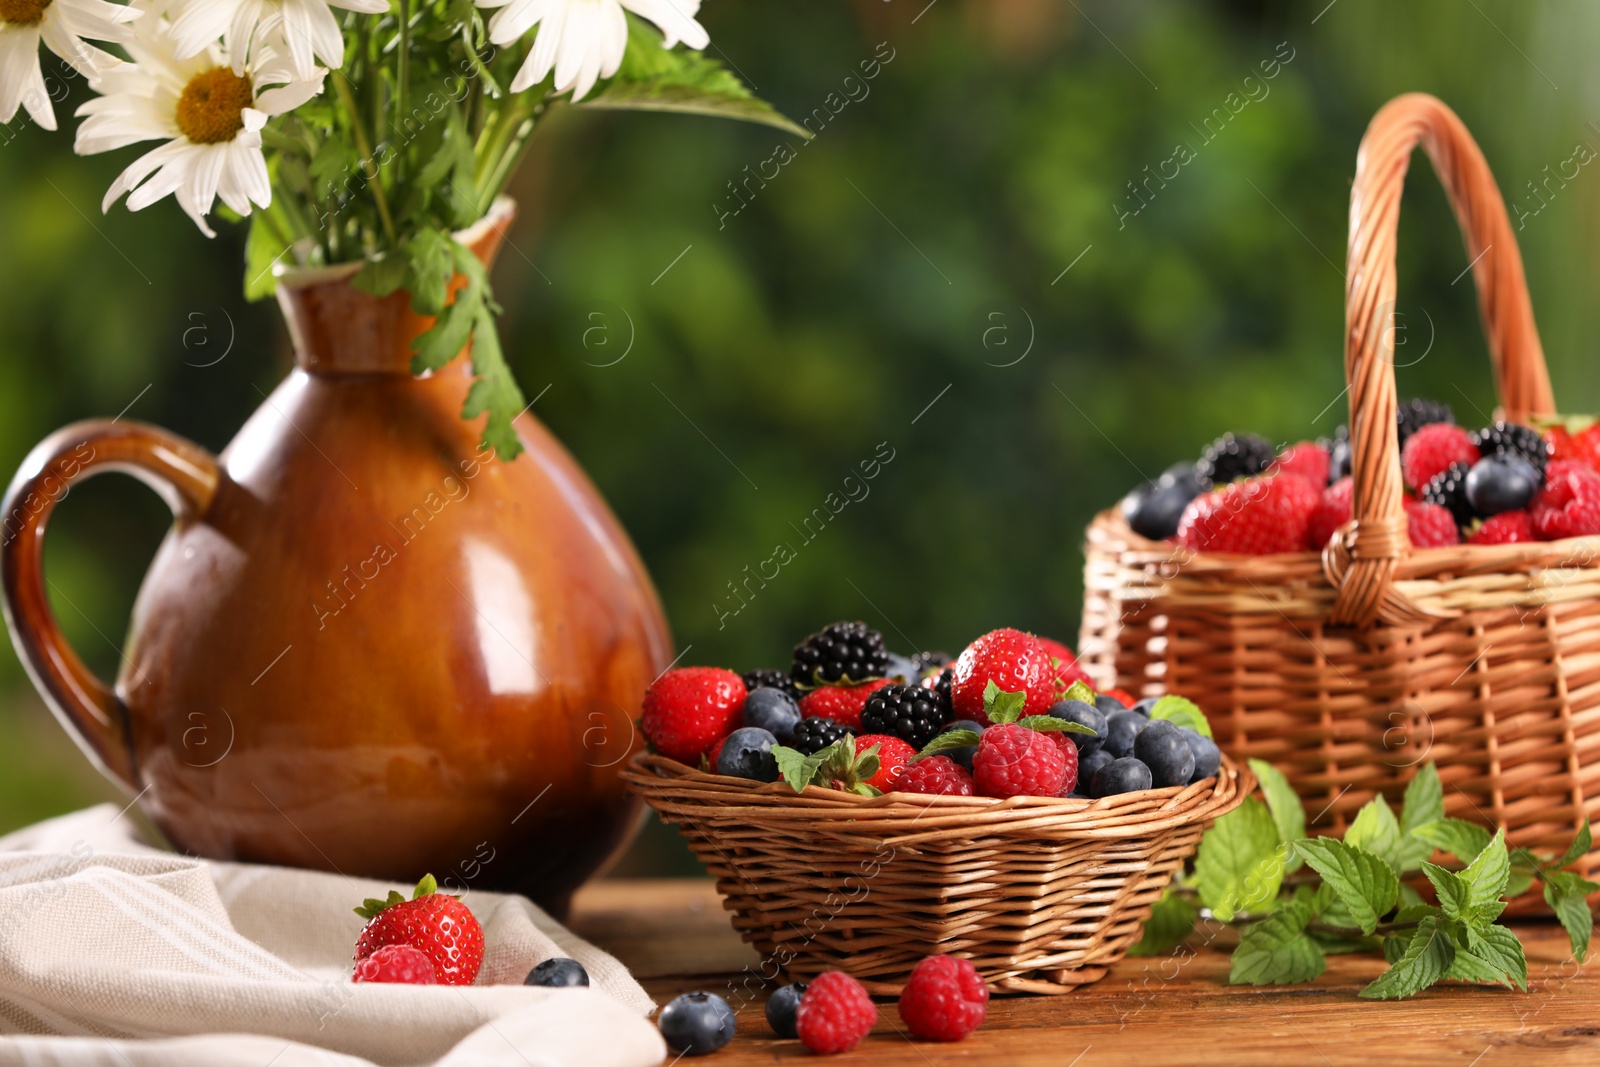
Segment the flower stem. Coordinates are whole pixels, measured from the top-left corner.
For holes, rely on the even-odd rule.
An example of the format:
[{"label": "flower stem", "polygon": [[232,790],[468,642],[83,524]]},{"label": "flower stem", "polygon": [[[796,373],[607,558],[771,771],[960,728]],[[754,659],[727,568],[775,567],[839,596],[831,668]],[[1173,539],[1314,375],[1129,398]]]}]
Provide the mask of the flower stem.
[{"label": "flower stem", "polygon": [[349,116],[358,151],[372,170],[367,182],[373,191],[375,203],[390,246],[395,248],[398,244],[395,226],[381,181],[377,162],[373,155],[370,141],[363,127],[359,108],[343,71],[334,71],[333,75],[336,92]]},{"label": "flower stem", "polygon": [[410,0],[399,0],[399,36],[396,90],[396,124],[403,123],[407,113],[407,100],[409,75],[410,27]]}]

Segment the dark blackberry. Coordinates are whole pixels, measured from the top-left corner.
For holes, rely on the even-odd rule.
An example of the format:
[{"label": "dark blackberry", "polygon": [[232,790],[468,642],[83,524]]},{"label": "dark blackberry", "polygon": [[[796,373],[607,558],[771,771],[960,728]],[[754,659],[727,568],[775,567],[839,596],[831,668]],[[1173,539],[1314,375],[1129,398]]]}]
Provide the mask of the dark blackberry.
[{"label": "dark blackberry", "polygon": [[1476,515],[1467,496],[1465,485],[1470,468],[1466,463],[1455,463],[1432,479],[1423,489],[1422,498],[1427,502],[1444,507],[1450,511],[1461,528],[1469,527]]},{"label": "dark blackberry", "polygon": [[1538,474],[1538,484],[1542,487],[1549,456],[1546,444],[1541,434],[1536,430],[1520,424],[1496,421],[1493,425],[1470,433],[1472,442],[1484,457],[1495,453],[1519,456],[1533,465]]},{"label": "dark blackberry", "polygon": [[863,733],[894,735],[920,750],[936,737],[953,714],[948,696],[941,696],[938,691],[917,686],[890,685],[878,689],[869,696],[863,708],[861,718]]},{"label": "dark blackberry", "polygon": [[791,747],[806,755],[812,755],[836,742],[848,734],[855,733],[850,728],[833,720],[819,717],[803,719],[794,729]]},{"label": "dark blackberry", "polygon": [[1340,424],[1336,429],[1332,439],[1319,439],[1318,443],[1330,454],[1329,485],[1342,478],[1351,474],[1352,458],[1348,426]]},{"label": "dark blackberry", "polygon": [[837,622],[808,637],[794,648],[791,676],[799,685],[813,687],[821,684],[845,681],[856,683],[883,676],[889,662],[889,655],[884,646],[882,634],[861,622]]},{"label": "dark blackberry", "polygon": [[785,672],[779,669],[763,668],[746,671],[741,676],[748,692],[760,688],[771,688],[780,690],[797,699],[800,694],[791,677]]},{"label": "dark blackberry", "polygon": [[938,675],[933,687],[948,704],[952,701],[951,690],[953,675],[951,668],[945,667]]},{"label": "dark blackberry", "polygon": [[1194,467],[1202,485],[1220,486],[1239,479],[1256,475],[1267,469],[1275,457],[1275,451],[1271,443],[1256,435],[1244,434],[1237,435],[1230,432],[1209,444]]},{"label": "dark blackberry", "polygon": [[1455,422],[1452,410],[1447,404],[1424,398],[1414,398],[1397,406],[1397,431],[1399,443],[1402,449],[1410,436],[1423,426],[1436,423],[1451,423]]}]

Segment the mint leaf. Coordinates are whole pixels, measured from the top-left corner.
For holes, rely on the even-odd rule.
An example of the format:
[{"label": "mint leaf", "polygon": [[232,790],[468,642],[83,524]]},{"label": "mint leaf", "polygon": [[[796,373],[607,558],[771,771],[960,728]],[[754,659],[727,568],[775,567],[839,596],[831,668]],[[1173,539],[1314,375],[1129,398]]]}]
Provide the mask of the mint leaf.
[{"label": "mint leaf", "polygon": [[1092,688],[1080,679],[1072,683],[1065,692],[1063,699],[1070,700],[1077,700],[1093,706],[1095,702],[1096,694]]},{"label": "mint leaf", "polygon": [[1491,925],[1497,914],[1484,918],[1474,906],[1471,899],[1472,889],[1467,880],[1457,873],[1430,863],[1424,863],[1423,871],[1435,888],[1443,914],[1473,930],[1478,930]]},{"label": "mint leaf", "polygon": [[1416,837],[1413,832],[1418,827],[1444,818],[1442,787],[1434,764],[1429,762],[1419,769],[1405,790],[1399,821],[1403,837],[1401,847],[1401,871],[1415,870],[1432,855],[1433,847],[1431,843]]},{"label": "mint leaf", "polygon": [[1550,864],[1548,868],[1563,868],[1570,865],[1589,852],[1592,846],[1591,828],[1589,820],[1585,819],[1574,840],[1560,859]]},{"label": "mint leaf", "polygon": [[1192,902],[1168,888],[1152,908],[1151,916],[1144,924],[1141,940],[1128,951],[1128,956],[1139,957],[1163,955],[1169,952],[1184,940],[1193,929],[1197,916],[1197,910]]},{"label": "mint leaf", "polygon": [[[1278,830],[1280,842],[1292,843],[1305,837],[1305,816],[1301,800],[1284,775],[1268,762],[1260,759],[1250,759],[1248,763],[1258,782]],[[1286,874],[1298,869],[1304,861],[1296,851],[1287,859]]]},{"label": "mint leaf", "polygon": [[1399,882],[1393,870],[1379,857],[1330,837],[1296,841],[1293,847],[1337,895],[1364,934],[1372,935],[1381,917],[1394,907],[1399,897]]},{"label": "mint leaf", "polygon": [[1419,825],[1413,828],[1411,832],[1414,836],[1455,857],[1463,863],[1470,863],[1489,844],[1491,837],[1488,831],[1478,825],[1455,819],[1446,818]]},{"label": "mint leaf", "polygon": [[1191,701],[1181,696],[1169,694],[1158,699],[1150,709],[1149,716],[1152,721],[1160,719],[1174,722],[1178,726],[1191,728],[1209,738],[1213,736],[1212,730],[1203,712]]},{"label": "mint leaf", "polygon": [[1527,988],[1527,963],[1521,942],[1512,931],[1500,925],[1492,925],[1477,933],[1468,945],[1461,942],[1465,939],[1457,938],[1455,956],[1447,973],[1447,978],[1463,981],[1511,986],[1523,991]]},{"label": "mint leaf", "polygon": [[1309,910],[1300,902],[1291,902],[1261,921],[1250,925],[1241,934],[1239,946],[1233,954],[1229,980],[1230,984],[1279,984],[1308,981],[1323,973],[1327,964],[1322,949],[1306,935],[1305,928],[1309,920]]},{"label": "mint leaf", "polygon": [[1586,894],[1600,890],[1600,886],[1571,872],[1552,872],[1545,875],[1544,898],[1568,934],[1574,959],[1582,963],[1586,956],[1593,929],[1593,917],[1586,899]]},{"label": "mint leaf", "polygon": [[1470,904],[1480,914],[1489,914],[1490,922],[1504,910],[1502,898],[1510,872],[1510,862],[1502,829],[1478,854],[1460,875],[1470,888]]},{"label": "mint leaf", "polygon": [[1014,723],[1020,718],[1025,705],[1026,697],[1024,692],[1008,692],[1001,690],[994,681],[990,680],[986,684],[983,695],[984,711],[993,724],[1005,724]]},{"label": "mint leaf", "polygon": [[1524,864],[1513,863],[1503,895],[1506,900],[1511,900],[1520,896],[1530,888],[1535,877],[1535,869]]},{"label": "mint leaf", "polygon": [[1261,911],[1275,900],[1282,880],[1289,848],[1279,843],[1277,829],[1266,806],[1251,796],[1240,807],[1218,819],[1201,840],[1195,864],[1196,884],[1201,900],[1220,921],[1228,922],[1239,911]]},{"label": "mint leaf", "polygon": [[916,758],[918,759],[941,754],[958,749],[978,745],[981,736],[975,731],[967,730],[949,730],[937,736],[919,751]]},{"label": "mint leaf", "polygon": [[1387,999],[1407,997],[1435,983],[1446,976],[1454,960],[1456,945],[1441,926],[1438,918],[1430,915],[1422,919],[1406,946],[1404,953],[1384,974],[1364,988],[1359,995],[1369,999]]},{"label": "mint leaf", "polygon": [[1057,718],[1047,714],[1023,716],[1019,721],[1020,725],[1032,730],[1050,733],[1061,732],[1082,734],[1092,736],[1096,734],[1095,730],[1081,724]]},{"label": "mint leaf", "polygon": [[811,783],[822,760],[817,756],[807,756],[795,749],[780,745],[774,745],[770,750],[776,762],[781,777],[798,793]]},{"label": "mint leaf", "polygon": [[1379,856],[1398,872],[1403,869],[1402,835],[1399,824],[1383,796],[1377,796],[1362,807],[1344,836],[1345,843]]}]

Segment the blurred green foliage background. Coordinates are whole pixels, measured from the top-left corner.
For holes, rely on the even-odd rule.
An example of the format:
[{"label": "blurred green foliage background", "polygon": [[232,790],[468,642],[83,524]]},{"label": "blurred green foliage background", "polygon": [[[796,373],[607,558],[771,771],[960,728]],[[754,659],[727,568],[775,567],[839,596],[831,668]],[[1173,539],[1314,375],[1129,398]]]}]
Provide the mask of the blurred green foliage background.
[{"label": "blurred green foliage background", "polygon": [[[1230,428],[1288,441],[1329,433],[1346,416],[1341,365],[1344,244],[1356,147],[1369,116],[1394,93],[1431,90],[1457,109],[1478,137],[1513,208],[1558,396],[1567,411],[1600,410],[1600,369],[1591,353],[1600,167],[1542,185],[1582,145],[1600,151],[1600,8],[1574,0],[1332,0],[1115,0],[711,0],[701,12],[717,51],[774,103],[819,131],[772,180],[731,189],[772,158],[781,136],[770,130],[690,117],[558,111],[515,186],[523,215],[495,274],[506,346],[528,397],[606,492],[653,570],[687,662],[781,666],[794,640],[836,617],[866,618],[901,648],[957,648],[982,630],[1011,624],[1072,640],[1079,620],[1082,527],[1130,487]],[[169,200],[141,213],[99,211],[101,194],[134,153],[75,159],[70,136],[16,123],[0,130],[0,459],[9,472],[44,434],[76,418],[128,412],[219,450],[290,365],[276,308],[241,299],[242,230],[206,241]],[[1495,405],[1459,232],[1436,182],[1419,160],[1406,196],[1400,248],[1401,393],[1437,396],[1474,423]],[[97,479],[65,500],[52,527],[47,566],[60,621],[86,660],[109,677],[138,581],[168,522],[164,505],[129,479]],[[111,795],[52,723],[7,648],[0,674],[0,830]],[[895,457],[854,501],[745,605],[727,587],[768,555],[883,442]],[[684,855],[660,829],[644,837],[622,870],[680,869]],[[1131,191],[1183,144],[1195,154],[1173,179]],[[893,55],[868,82],[861,62]],[[86,95],[76,84],[62,117]]]}]

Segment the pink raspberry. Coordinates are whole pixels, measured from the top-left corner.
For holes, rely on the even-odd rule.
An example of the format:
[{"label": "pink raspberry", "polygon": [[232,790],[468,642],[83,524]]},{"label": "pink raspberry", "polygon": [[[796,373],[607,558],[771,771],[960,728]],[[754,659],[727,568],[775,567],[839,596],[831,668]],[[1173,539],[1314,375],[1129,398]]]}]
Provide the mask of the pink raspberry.
[{"label": "pink raspberry", "polygon": [[976,792],[974,780],[964,767],[948,756],[938,755],[913,761],[892,788],[896,792],[932,795],[961,796],[974,796]]},{"label": "pink raspberry", "polygon": [[369,982],[415,984],[438,984],[436,970],[428,954],[408,944],[392,944],[376,951],[356,962],[353,981],[359,983]]},{"label": "pink raspberry", "polygon": [[796,1029],[801,1042],[813,1052],[825,1055],[841,1053],[855,1046],[872,1028],[878,1020],[878,1011],[864,987],[856,979],[841,971],[829,971],[810,981],[796,1012]]},{"label": "pink raspberry", "polygon": [[944,955],[926,957],[914,968],[900,996],[898,1009],[912,1036],[925,1040],[960,1041],[976,1029],[985,1021],[989,991],[970,960]]},{"label": "pink raspberry", "polygon": [[1407,517],[1409,538],[1414,547],[1436,547],[1459,544],[1460,536],[1454,517],[1448,509],[1438,505],[1407,499],[1403,505]]},{"label": "pink raspberry", "polygon": [[1536,540],[1529,511],[1524,510],[1498,514],[1484,521],[1480,528],[1468,538],[1469,543],[1488,545],[1528,542]]},{"label": "pink raspberry", "polygon": [[1403,478],[1406,485],[1418,493],[1436,476],[1446,470],[1454,463],[1463,463],[1470,467],[1480,458],[1480,452],[1467,431],[1450,423],[1432,423],[1419,428],[1406,441],[1401,458]]},{"label": "pink raspberry", "polygon": [[1600,474],[1575,460],[1551,461],[1548,466],[1545,486],[1536,497],[1530,509],[1533,529],[1541,540],[1552,540],[1600,533]]},{"label": "pink raspberry", "polygon": [[1058,795],[1066,778],[1066,760],[1054,736],[1013,723],[991,727],[983,732],[974,759],[974,780],[979,793],[989,797],[1032,796],[1054,797]]},{"label": "pink raspberry", "polygon": [[1351,477],[1345,476],[1324,490],[1319,501],[1310,518],[1307,530],[1307,547],[1314,551],[1321,551],[1331,539],[1334,532],[1352,518],[1353,483]]},{"label": "pink raspberry", "polygon": [[1330,455],[1322,446],[1313,441],[1301,441],[1289,447],[1272,462],[1268,471],[1279,471],[1300,476],[1319,489],[1326,485],[1330,471]]}]

